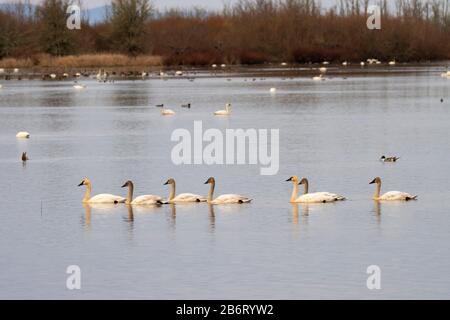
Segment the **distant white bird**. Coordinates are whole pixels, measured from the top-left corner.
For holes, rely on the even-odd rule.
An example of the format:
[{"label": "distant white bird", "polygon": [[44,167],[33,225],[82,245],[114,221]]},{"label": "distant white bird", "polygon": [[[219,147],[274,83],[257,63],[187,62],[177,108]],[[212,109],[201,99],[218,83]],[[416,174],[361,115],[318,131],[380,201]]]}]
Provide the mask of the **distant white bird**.
[{"label": "distant white bird", "polygon": [[63,77],[66,78],[70,77],[69,76],[69,74],[67,73],[63,73]]},{"label": "distant white bird", "polygon": [[172,116],[176,114],[173,110],[169,109],[167,109],[164,107],[162,107],[161,114],[161,115],[166,116]]},{"label": "distant white bird", "polygon": [[325,79],[322,74],[321,75],[313,77],[312,79],[315,81],[321,81],[325,80]]},{"label": "distant white bird", "polygon": [[282,66],[287,66],[287,63],[286,62],[282,62],[281,65]]},{"label": "distant white bird", "polygon": [[82,90],[86,88],[86,85],[82,85],[82,84],[75,83],[73,86],[74,89],[78,90]]},{"label": "distant white bird", "polygon": [[181,71],[176,71],[175,74],[177,76],[182,76],[183,74],[183,72]]},{"label": "distant white bird", "polygon": [[18,132],[16,136],[16,138],[23,139],[29,139],[30,137],[30,133],[25,131],[21,131],[23,132]]},{"label": "distant white bird", "polygon": [[213,68],[217,68],[217,64],[213,64],[212,67]]},{"label": "distant white bird", "polygon": [[229,103],[228,102],[225,106],[225,110],[220,110],[215,112],[214,115],[219,116],[227,116],[231,114],[231,104]]},{"label": "distant white bird", "polygon": [[347,66],[348,64],[347,60],[346,62],[345,60],[342,64],[343,66]]},{"label": "distant white bird", "polygon": [[4,68],[0,68],[0,74],[1,74],[5,73],[5,69]]},{"label": "distant white bird", "polygon": [[394,59],[392,62],[391,60],[388,64],[391,66],[396,65],[396,61]]},{"label": "distant white bird", "polygon": [[18,73],[19,71],[18,67],[17,69],[16,67],[13,71],[14,73]]},{"label": "distant white bird", "polygon": [[52,79],[56,79],[57,75],[52,73],[51,75],[50,73],[50,78]]},{"label": "distant white bird", "polygon": [[226,66],[226,64],[221,64],[221,68],[225,68]]},{"label": "distant white bird", "polygon": [[275,88],[271,88],[270,91],[270,93],[276,93],[277,91],[277,89]]},{"label": "distant white bird", "polygon": [[365,62],[361,62],[360,64],[361,66],[365,66]]},{"label": "distant white bird", "polygon": [[331,63],[327,61],[325,61],[321,64],[325,65],[329,65]]},{"label": "distant white bird", "polygon": [[0,89],[4,88],[3,87],[0,83]]}]

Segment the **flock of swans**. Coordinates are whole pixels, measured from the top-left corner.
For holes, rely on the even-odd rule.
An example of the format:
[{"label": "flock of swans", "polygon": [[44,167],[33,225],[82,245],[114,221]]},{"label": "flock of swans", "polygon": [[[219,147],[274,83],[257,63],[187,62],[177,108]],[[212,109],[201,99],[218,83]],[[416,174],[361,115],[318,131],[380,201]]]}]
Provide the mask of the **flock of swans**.
[{"label": "flock of swans", "polygon": [[[119,204],[123,203],[127,205],[138,206],[158,206],[168,204],[199,203],[205,202],[212,205],[237,204],[244,204],[252,202],[251,198],[236,194],[227,194],[214,198],[214,194],[216,183],[215,178],[211,177],[204,183],[210,186],[208,196],[204,196],[192,193],[188,193],[176,194],[176,183],[174,179],[169,179],[164,185],[170,185],[170,192],[167,199],[157,195],[144,195],[133,198],[134,194],[134,184],[131,180],[124,183],[122,188],[128,188],[128,192],[126,197],[109,194],[101,194],[91,197],[92,188],[92,184],[88,178],[83,179],[79,186],[86,186],[85,195],[82,202],[86,204]],[[309,181],[305,178],[299,179],[299,176],[293,176],[285,181],[293,183],[293,189],[289,203],[301,203],[306,204],[311,203],[322,204],[348,200],[343,196],[335,193],[327,192],[321,192],[309,193]],[[376,184],[376,190],[373,196],[373,200],[378,201],[406,201],[417,200],[418,196],[404,192],[396,191],[391,191],[381,195],[381,187],[382,183],[381,178],[377,177],[369,184]],[[299,190],[299,186],[303,186],[303,194],[298,196]]]},{"label": "flock of swans", "polygon": [[86,178],[77,186],[86,186],[85,196],[82,201],[86,204],[118,204],[123,203],[128,205],[141,206],[151,206],[167,204],[190,203],[198,203],[205,202],[216,205],[225,204],[239,204],[250,203],[252,199],[236,194],[227,194],[214,198],[215,185],[216,185],[215,179],[211,177],[204,183],[210,185],[210,189],[207,197],[191,193],[185,193],[176,195],[176,183],[174,179],[170,179],[163,185],[170,185],[170,193],[168,199],[163,199],[163,197],[155,195],[144,195],[134,198],[134,183],[131,181],[126,181],[122,188],[128,188],[128,192],[126,197],[123,197],[110,194],[101,194],[91,197],[92,188],[92,184],[88,178]]}]

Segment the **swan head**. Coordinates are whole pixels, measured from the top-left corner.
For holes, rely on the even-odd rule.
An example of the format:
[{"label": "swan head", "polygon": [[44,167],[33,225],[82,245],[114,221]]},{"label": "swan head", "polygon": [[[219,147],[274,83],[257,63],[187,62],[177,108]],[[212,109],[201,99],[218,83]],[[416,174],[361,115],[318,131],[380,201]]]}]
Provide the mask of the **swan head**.
[{"label": "swan head", "polygon": [[291,177],[285,181],[288,182],[294,182],[292,183],[296,184],[300,181],[299,180],[298,176],[293,176]]},{"label": "swan head", "polygon": [[89,179],[88,178],[84,178],[86,179],[83,179],[81,183],[78,185],[79,187],[85,185],[90,185],[91,183]]},{"label": "swan head", "polygon": [[215,183],[215,179],[212,177],[211,177],[204,183],[207,184],[214,184]]},{"label": "swan head", "polygon": [[175,180],[171,178],[172,179],[167,180],[166,184],[165,182],[164,185],[174,185],[175,184]]},{"label": "swan head", "polygon": [[308,180],[306,178],[302,178],[302,179],[299,183],[299,185],[307,185],[308,184]]},{"label": "swan head", "polygon": [[381,182],[381,178],[378,177],[376,178],[371,182],[368,184],[380,184]]},{"label": "swan head", "polygon": [[383,155],[380,159],[381,160],[385,160],[386,158],[387,157]]},{"label": "swan head", "polygon": [[132,187],[133,186],[133,182],[129,180],[130,181],[125,182],[123,186],[121,187],[123,188],[128,187]]}]

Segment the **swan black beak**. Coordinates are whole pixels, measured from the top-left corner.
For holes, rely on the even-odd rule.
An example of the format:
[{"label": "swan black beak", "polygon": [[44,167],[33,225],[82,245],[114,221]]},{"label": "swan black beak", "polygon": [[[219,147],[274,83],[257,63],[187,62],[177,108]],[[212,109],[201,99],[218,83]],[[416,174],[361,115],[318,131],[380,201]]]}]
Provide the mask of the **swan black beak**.
[{"label": "swan black beak", "polygon": [[373,180],[373,181],[368,184],[375,184],[376,183],[376,179]]},{"label": "swan black beak", "polygon": [[168,180],[165,184],[164,182],[164,185],[168,185],[169,183],[169,182]]},{"label": "swan black beak", "polygon": [[128,186],[128,183],[126,183],[120,188],[124,188]]},{"label": "swan black beak", "polygon": [[84,185],[84,182],[82,182],[77,186],[79,187]]},{"label": "swan black beak", "polygon": [[205,185],[209,184],[209,181],[207,181],[204,183]]},{"label": "swan black beak", "polygon": [[294,179],[292,177],[288,179],[287,178],[286,182],[290,182]]}]

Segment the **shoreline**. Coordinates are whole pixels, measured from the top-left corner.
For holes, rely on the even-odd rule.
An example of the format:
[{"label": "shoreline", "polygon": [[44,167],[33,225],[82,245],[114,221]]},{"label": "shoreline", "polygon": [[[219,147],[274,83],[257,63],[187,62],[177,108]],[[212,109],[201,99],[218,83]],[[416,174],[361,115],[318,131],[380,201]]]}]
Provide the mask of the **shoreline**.
[{"label": "shoreline", "polygon": [[[320,73],[319,68],[324,66],[321,64],[264,64],[260,65],[233,65],[222,67],[170,66],[151,66],[143,67],[135,66],[91,67],[67,68],[41,67],[25,68],[16,70],[12,68],[4,69],[0,68],[0,81],[40,80],[49,81],[78,80],[96,77],[98,73],[108,74],[107,80],[118,80],[185,79],[192,80],[198,78],[211,78],[280,77],[284,78],[303,77],[313,77]],[[450,61],[438,61],[423,63],[397,63],[394,67],[385,63],[377,65],[369,65],[362,66],[356,63],[345,66],[338,64],[332,64],[326,65],[327,70],[326,75],[335,77],[351,75],[356,76],[361,76],[391,74],[401,74],[433,71],[438,72],[445,71]]]}]

